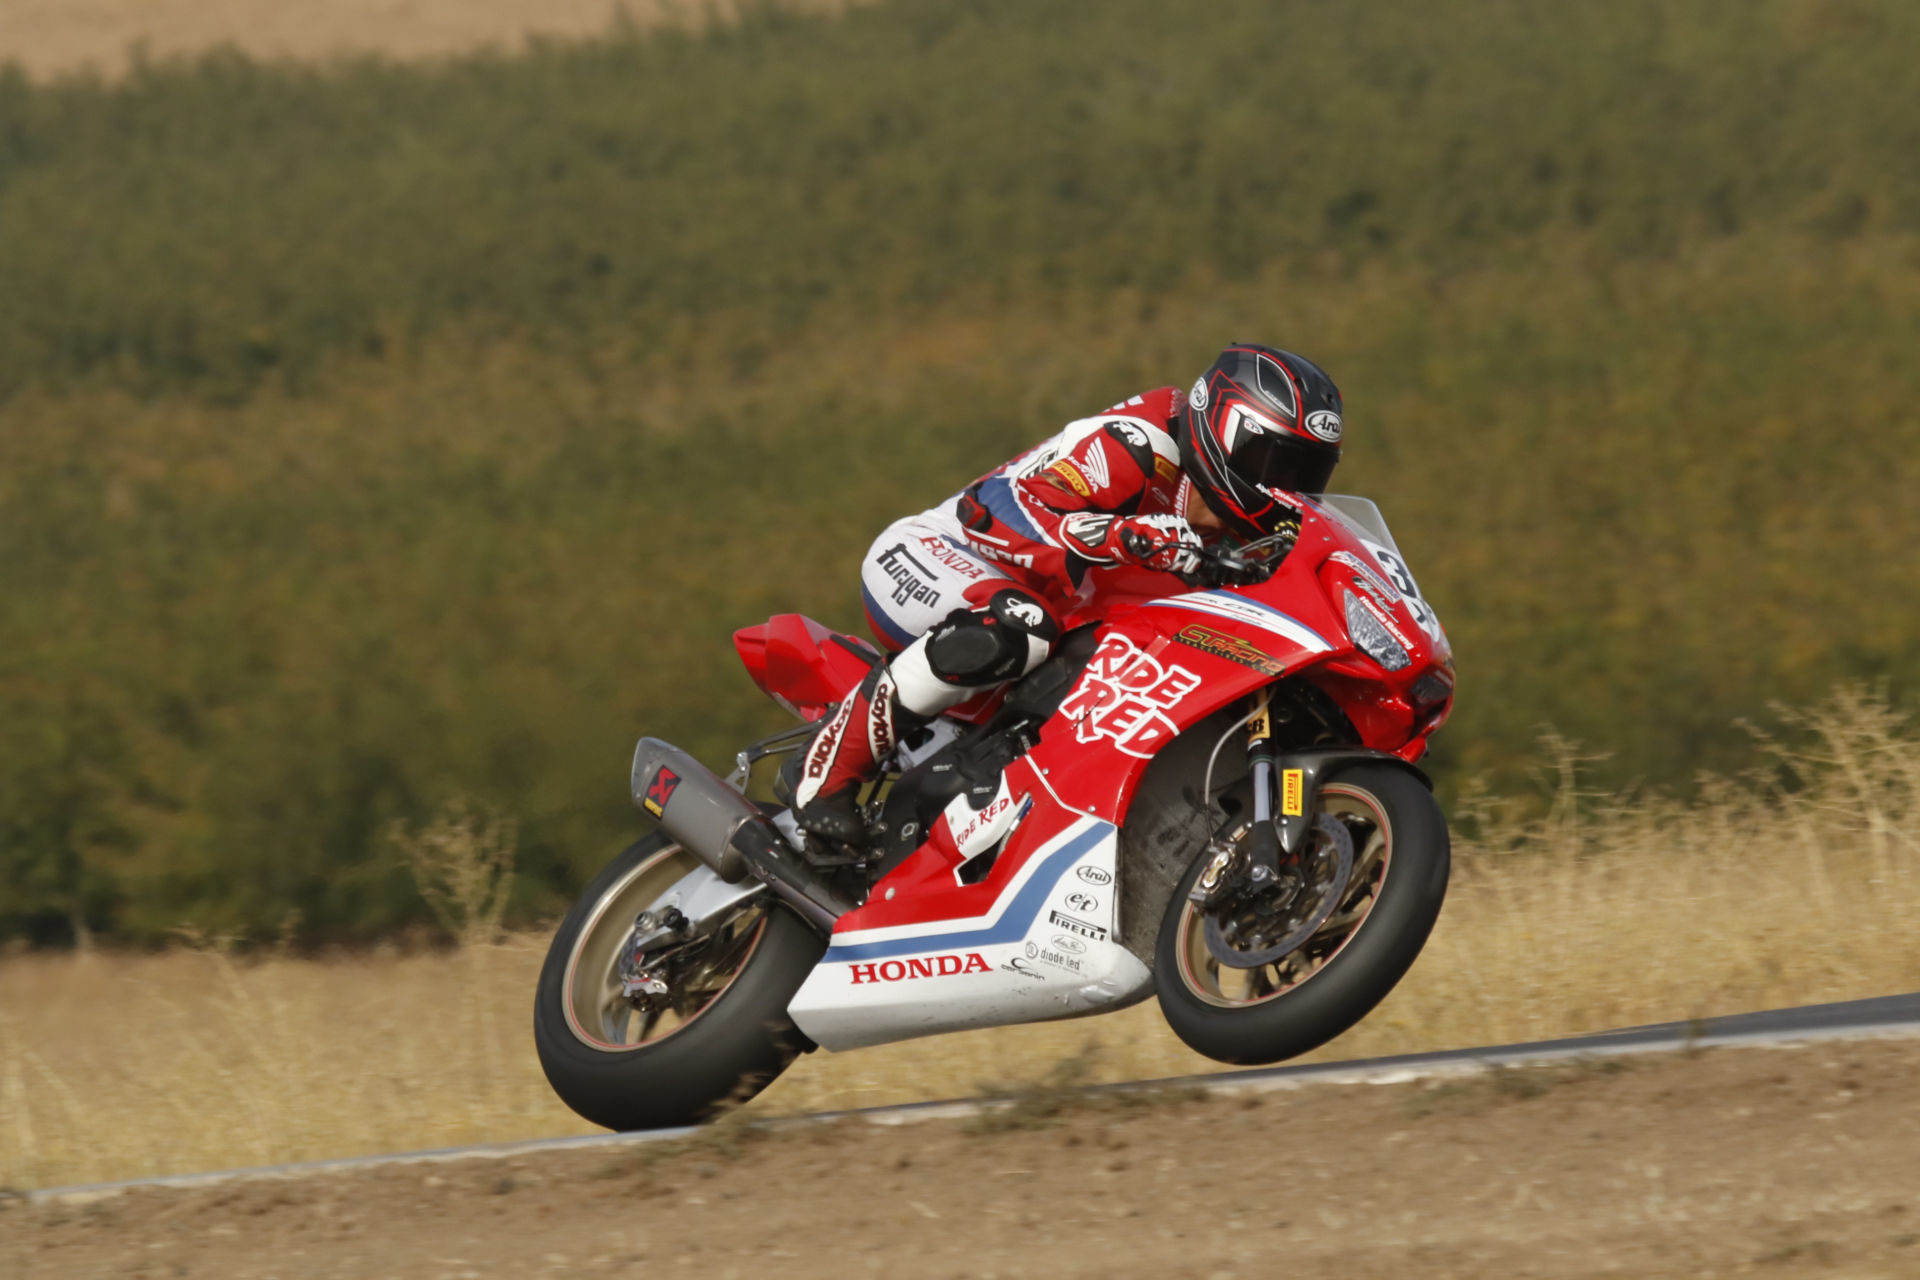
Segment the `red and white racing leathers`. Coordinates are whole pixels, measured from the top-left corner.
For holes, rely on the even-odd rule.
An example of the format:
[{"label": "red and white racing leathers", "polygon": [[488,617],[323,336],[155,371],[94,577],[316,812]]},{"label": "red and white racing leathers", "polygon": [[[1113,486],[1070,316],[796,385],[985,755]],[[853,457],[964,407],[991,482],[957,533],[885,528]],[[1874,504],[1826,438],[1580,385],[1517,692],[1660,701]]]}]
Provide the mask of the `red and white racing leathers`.
[{"label": "red and white racing leathers", "polygon": [[990,473],[936,508],[894,522],[875,540],[862,566],[862,595],[871,626],[894,656],[845,699],[803,754],[794,805],[803,828],[830,839],[858,841],[865,827],[852,798],[855,786],[873,775],[914,727],[974,694],[1030,671],[1048,656],[1067,605],[1089,587],[1089,570],[1121,559],[1159,569],[1191,569],[1197,539],[1182,517],[1192,485],[1181,469],[1173,431],[1182,393],[1172,387],[1134,397],[1101,415],[1069,423],[1060,433]]},{"label": "red and white racing leathers", "polygon": [[957,608],[978,608],[1007,586],[1023,587],[1044,602],[1056,619],[1085,586],[1088,569],[1114,560],[1104,517],[1183,516],[1191,486],[1180,467],[1173,429],[1183,393],[1170,387],[1143,393],[1095,417],[1078,420],[932,509],[895,521],[872,544],[862,566],[862,598],[873,631],[890,650],[902,649]]}]

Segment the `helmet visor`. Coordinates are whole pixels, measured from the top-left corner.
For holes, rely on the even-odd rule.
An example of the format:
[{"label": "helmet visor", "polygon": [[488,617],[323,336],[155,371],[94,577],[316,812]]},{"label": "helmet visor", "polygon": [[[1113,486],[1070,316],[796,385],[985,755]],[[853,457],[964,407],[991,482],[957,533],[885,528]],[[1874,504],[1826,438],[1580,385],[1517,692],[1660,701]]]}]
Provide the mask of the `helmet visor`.
[{"label": "helmet visor", "polygon": [[1255,432],[1242,432],[1229,455],[1230,468],[1237,479],[1266,488],[1316,495],[1324,492],[1340,456],[1337,448],[1313,444],[1294,436]]}]

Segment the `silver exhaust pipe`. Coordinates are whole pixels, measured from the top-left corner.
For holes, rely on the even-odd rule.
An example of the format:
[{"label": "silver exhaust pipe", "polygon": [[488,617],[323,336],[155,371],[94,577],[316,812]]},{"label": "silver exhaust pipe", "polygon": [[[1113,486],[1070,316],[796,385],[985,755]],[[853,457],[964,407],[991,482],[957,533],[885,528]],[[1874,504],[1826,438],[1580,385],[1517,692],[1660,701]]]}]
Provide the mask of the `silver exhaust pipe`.
[{"label": "silver exhaust pipe", "polygon": [[750,875],[761,880],[822,934],[829,934],[838,918],[853,908],[802,862],[759,808],[687,752],[659,739],[642,738],[635,749],[630,780],[632,802],[678,844],[698,857],[730,885]]}]

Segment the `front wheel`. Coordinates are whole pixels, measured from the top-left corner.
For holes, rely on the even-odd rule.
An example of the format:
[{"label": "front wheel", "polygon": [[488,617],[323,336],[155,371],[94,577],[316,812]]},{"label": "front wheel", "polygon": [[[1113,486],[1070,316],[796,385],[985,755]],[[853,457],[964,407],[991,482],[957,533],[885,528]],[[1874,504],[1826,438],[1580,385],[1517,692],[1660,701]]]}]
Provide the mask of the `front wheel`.
[{"label": "front wheel", "polygon": [[725,1103],[743,1101],[765,1087],[808,1043],[785,1013],[788,1004],[826,945],[789,911],[763,897],[742,907],[697,944],[647,964],[665,991],[637,999],[625,995],[620,963],[636,916],[699,864],[697,858],[657,833],[630,846],[588,886],[555,935],[538,982],[533,1024],[538,1055],[551,1087],[572,1110],[594,1124],[621,1131],[690,1125],[709,1118]]},{"label": "front wheel", "polygon": [[1408,771],[1390,765],[1369,763],[1344,771],[1320,788],[1316,811],[1338,822],[1352,839],[1352,862],[1340,900],[1305,942],[1273,962],[1246,969],[1222,965],[1208,945],[1205,910],[1187,897],[1211,860],[1204,853],[1191,865],[1163,915],[1155,952],[1156,984],[1164,1015],[1176,1034],[1194,1050],[1222,1062],[1247,1065],[1276,1062],[1315,1049],[1350,1028],[1381,1001],[1412,965],[1439,914],[1449,876],[1450,846],[1445,821],[1429,790]]}]

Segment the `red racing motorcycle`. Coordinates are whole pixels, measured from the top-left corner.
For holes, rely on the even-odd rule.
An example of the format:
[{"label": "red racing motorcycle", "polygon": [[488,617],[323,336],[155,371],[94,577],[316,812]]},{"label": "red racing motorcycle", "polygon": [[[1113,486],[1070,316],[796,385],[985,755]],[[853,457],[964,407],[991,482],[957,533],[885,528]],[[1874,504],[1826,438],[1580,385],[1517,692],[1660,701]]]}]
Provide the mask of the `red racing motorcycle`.
[{"label": "red racing motorcycle", "polygon": [[1451,648],[1376,507],[1364,498],[1302,498],[1299,526],[1265,540],[1206,553],[1225,578],[1253,584],[1201,590],[1144,569],[1100,569],[1099,610],[1069,616],[1053,657],[1017,682],[951,712],[899,746],[884,777],[863,794],[871,845],[822,848],[799,833],[788,808],[802,748],[820,722],[882,656],[868,644],[792,614],[738,632],[734,644],[756,683],[803,723],[745,748],[725,780],[671,744],[642,738],[632,762],[632,798],[657,829],[626,850],[589,885],[555,935],[537,987],[534,1034],[548,1081],[584,1119],[622,1131],[692,1123],[762,1088],[803,1050],[843,1050],[924,1035],[1113,1011],[1156,994],[1169,1025],[1191,1048],[1225,1063],[1266,1064],[1311,1050],[1350,1028],[1387,994],[1415,960],[1440,910],[1449,874],[1448,828],[1417,762],[1452,708]]}]

